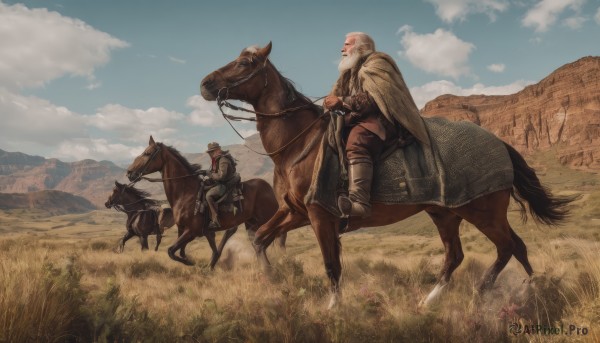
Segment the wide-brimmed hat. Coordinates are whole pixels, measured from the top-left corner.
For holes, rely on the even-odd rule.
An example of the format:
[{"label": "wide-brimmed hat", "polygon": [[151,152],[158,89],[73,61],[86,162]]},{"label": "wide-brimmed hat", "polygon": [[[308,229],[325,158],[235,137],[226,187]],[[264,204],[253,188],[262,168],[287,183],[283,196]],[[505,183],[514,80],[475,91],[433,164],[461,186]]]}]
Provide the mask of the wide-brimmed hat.
[{"label": "wide-brimmed hat", "polygon": [[208,148],[206,152],[215,151],[213,150],[219,149],[221,148],[218,142],[212,142],[208,144]]}]

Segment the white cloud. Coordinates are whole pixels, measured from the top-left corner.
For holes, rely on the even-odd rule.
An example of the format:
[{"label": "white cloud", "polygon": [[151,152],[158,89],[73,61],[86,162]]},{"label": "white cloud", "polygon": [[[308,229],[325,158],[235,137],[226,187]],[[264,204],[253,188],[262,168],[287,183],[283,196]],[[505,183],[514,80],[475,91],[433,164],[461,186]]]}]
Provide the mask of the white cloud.
[{"label": "white cloud", "polygon": [[80,137],[85,131],[85,123],[82,117],[64,107],[55,105],[43,99],[32,96],[23,96],[0,88],[0,111],[2,119],[0,126],[0,147],[17,147],[21,145],[37,145],[41,147],[57,144],[66,138]]},{"label": "white cloud", "polygon": [[563,25],[572,29],[577,30],[575,29],[580,29],[587,20],[585,17],[579,16],[572,16],[574,17],[570,17],[563,20]]},{"label": "white cloud", "polygon": [[480,83],[475,84],[469,88],[463,88],[450,81],[444,80],[436,81],[430,82],[421,86],[413,87],[410,90],[413,97],[418,108],[422,108],[427,102],[432,100],[441,95],[447,94],[451,94],[459,96],[464,96],[480,94],[489,95],[502,95],[513,94],[521,90],[526,86],[534,82],[519,80],[507,85],[499,86],[486,86]]},{"label": "white cloud", "polygon": [[85,159],[104,160],[109,160],[117,162],[125,162],[130,161],[138,155],[144,150],[145,146],[130,146],[119,143],[112,143],[105,139],[78,138],[63,141],[58,147],[55,153],[55,157],[66,160],[81,160]]},{"label": "white cloud", "polygon": [[112,49],[127,47],[127,43],[95,29],[80,20],[63,16],[59,13],[43,9],[30,9],[21,4],[9,5],[0,2],[0,41],[2,45],[0,52],[0,86],[12,89],[40,86],[51,80],[66,75],[89,76],[93,75],[94,69],[108,62],[110,58],[110,53]]},{"label": "white cloud", "polygon": [[168,56],[169,60],[175,63],[182,64],[186,64],[186,60],[180,59],[172,56]]},{"label": "white cloud", "polygon": [[444,22],[451,23],[457,20],[462,21],[466,20],[467,15],[481,13],[487,14],[491,21],[496,21],[496,13],[505,11],[509,6],[509,2],[504,0],[424,0],[432,4],[433,4],[436,9],[436,13]]},{"label": "white cloud", "polygon": [[594,17],[595,22],[599,25],[600,25],[600,6],[597,10],[597,11]]},{"label": "white cloud", "polygon": [[456,79],[462,75],[469,75],[470,71],[468,64],[469,55],[475,49],[475,45],[471,43],[463,41],[457,37],[451,32],[438,28],[434,33],[426,34],[419,34],[414,32],[411,26],[405,25],[399,29],[398,33],[402,34],[401,44],[404,50],[399,52],[400,55],[406,57],[411,64],[427,72],[452,77]]},{"label": "white cloud", "polygon": [[187,99],[186,105],[194,110],[189,114],[188,119],[189,123],[200,126],[210,127],[220,125],[219,121],[222,116],[215,114],[219,112],[215,102],[209,102],[205,100],[201,95],[195,95]]},{"label": "white cloud", "polygon": [[493,72],[500,73],[504,71],[505,69],[505,65],[503,64],[492,64],[487,66],[487,69]]},{"label": "white cloud", "polygon": [[98,88],[101,87],[102,83],[100,82],[93,82],[84,87],[89,90],[93,90]]},{"label": "white cloud", "polygon": [[580,13],[582,5],[584,4],[586,0],[540,0],[533,8],[529,9],[522,21],[522,25],[526,27],[532,27],[537,32],[546,32],[557,20],[560,15],[568,8],[569,8],[576,13]]},{"label": "white cloud", "polygon": [[151,134],[156,135],[167,136],[171,135],[176,131],[175,126],[186,116],[177,112],[167,110],[163,108],[150,108],[146,110],[129,108],[118,104],[109,104],[100,108],[96,114],[88,118],[88,124],[102,130],[107,130],[119,134],[119,138],[126,141],[137,142],[146,139]]}]

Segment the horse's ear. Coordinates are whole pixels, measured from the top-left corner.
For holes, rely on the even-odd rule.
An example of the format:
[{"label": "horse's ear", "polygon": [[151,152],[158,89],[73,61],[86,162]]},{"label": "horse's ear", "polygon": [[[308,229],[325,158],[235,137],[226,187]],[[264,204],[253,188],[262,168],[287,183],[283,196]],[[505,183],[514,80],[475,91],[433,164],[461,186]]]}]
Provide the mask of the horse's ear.
[{"label": "horse's ear", "polygon": [[120,183],[119,185],[118,181],[115,180],[115,186],[120,187]]},{"label": "horse's ear", "polygon": [[155,142],[151,134],[149,141],[149,145],[155,145]]},{"label": "horse's ear", "polygon": [[260,49],[257,53],[257,55],[261,56],[262,58],[266,60],[268,57],[271,51],[272,47],[272,42],[270,41],[266,46]]}]

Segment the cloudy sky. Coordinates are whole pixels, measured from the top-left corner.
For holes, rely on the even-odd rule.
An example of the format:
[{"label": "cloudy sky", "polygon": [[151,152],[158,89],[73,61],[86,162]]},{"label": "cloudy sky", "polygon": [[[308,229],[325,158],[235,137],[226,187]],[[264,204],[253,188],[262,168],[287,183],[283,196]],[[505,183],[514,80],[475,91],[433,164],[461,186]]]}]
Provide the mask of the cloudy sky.
[{"label": "cloudy sky", "polygon": [[[365,0],[323,1],[247,0],[111,1],[76,0],[12,2],[0,0],[0,149],[72,161],[88,158],[126,163],[143,150],[151,133],[157,140],[173,145],[183,152],[202,152],[210,141],[232,144],[242,142],[218,114],[216,107],[199,97],[199,82],[205,75],[235,58],[244,47],[273,41],[272,62],[309,97],[326,95],[337,76],[337,64],[345,33],[361,30],[372,35],[379,50],[395,57],[419,107],[440,94],[510,94],[538,81],[560,66],[584,56],[600,54],[600,0]],[[255,132],[253,124],[234,123],[246,136]]]}]

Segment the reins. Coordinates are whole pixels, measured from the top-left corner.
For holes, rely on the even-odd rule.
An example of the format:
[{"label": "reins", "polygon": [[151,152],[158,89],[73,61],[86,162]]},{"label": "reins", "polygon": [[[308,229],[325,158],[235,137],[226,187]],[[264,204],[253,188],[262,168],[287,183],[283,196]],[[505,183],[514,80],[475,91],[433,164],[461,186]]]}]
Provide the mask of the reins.
[{"label": "reins", "polygon": [[201,172],[197,172],[180,176],[171,177],[167,178],[151,178],[143,176],[143,175],[151,161],[156,157],[161,150],[161,146],[158,144],[158,148],[154,151],[150,157],[146,162],[143,167],[141,172],[139,172],[139,176],[128,184],[127,187],[133,186],[142,179],[151,182],[162,182],[172,180],[181,179],[189,177],[201,175]]},{"label": "reins", "polygon": [[[238,121],[245,120],[254,122],[258,119],[253,118],[234,116],[227,114],[223,111],[223,107],[227,107],[233,110],[251,113],[257,116],[269,117],[274,118],[282,116],[313,105],[318,101],[326,97],[325,96],[318,98],[311,102],[295,107],[284,109],[278,112],[272,113],[267,113],[251,110],[237,106],[228,102],[229,89],[233,88],[248,81],[264,69],[265,83],[263,89],[268,86],[268,80],[266,67],[268,59],[266,59],[261,68],[257,69],[244,78],[237,81],[232,85],[219,89],[216,100],[219,109],[222,115],[229,125],[237,135],[245,141],[247,139],[240,134],[236,128],[232,125],[231,121]],[[326,116],[326,113],[319,116],[297,135],[293,138],[290,141],[274,151],[265,153],[259,152],[245,144],[243,145],[253,152],[260,155],[272,157],[277,155],[287,149],[292,144],[305,134],[315,123]],[[224,97],[221,96],[224,91]]]}]

